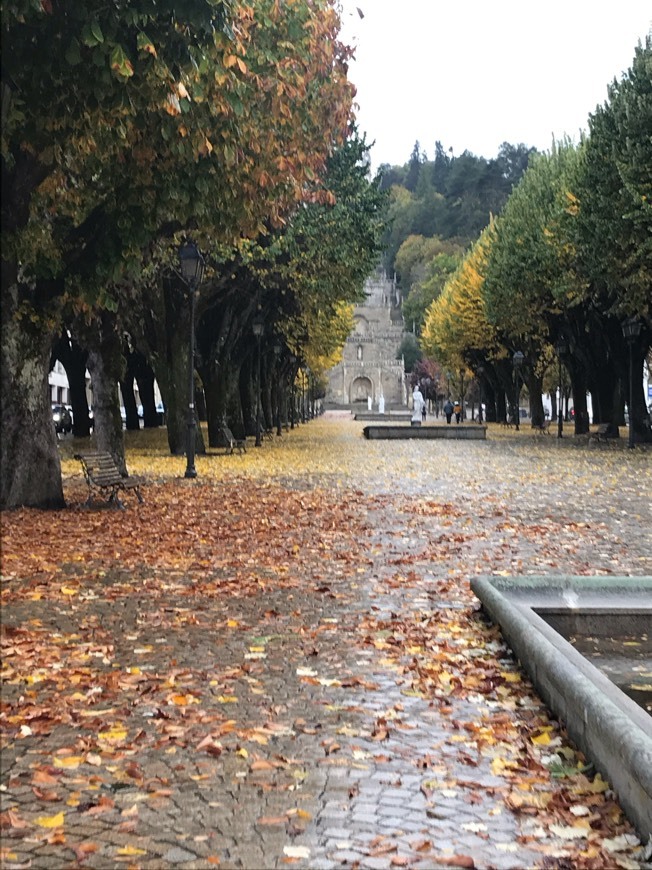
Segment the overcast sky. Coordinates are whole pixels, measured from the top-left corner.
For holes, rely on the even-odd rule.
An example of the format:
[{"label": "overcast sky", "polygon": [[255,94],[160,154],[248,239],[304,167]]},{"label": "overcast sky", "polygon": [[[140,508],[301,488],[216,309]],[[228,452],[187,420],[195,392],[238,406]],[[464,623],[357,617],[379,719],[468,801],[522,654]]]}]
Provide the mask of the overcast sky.
[{"label": "overcast sky", "polygon": [[373,169],[382,163],[403,164],[408,161],[416,140],[431,159],[437,139],[457,156],[466,150],[487,158],[494,157],[503,141],[549,150],[553,140],[567,134],[576,142],[581,130],[587,130],[588,115],[607,98],[607,85],[630,69],[637,42],[643,42],[652,25],[652,0],[623,0],[600,3],[595,0],[549,0],[537,3],[512,0],[341,0],[343,15],[342,40],[356,48],[356,58],[349,68],[349,79],[357,86],[358,126],[374,144],[371,153]]}]

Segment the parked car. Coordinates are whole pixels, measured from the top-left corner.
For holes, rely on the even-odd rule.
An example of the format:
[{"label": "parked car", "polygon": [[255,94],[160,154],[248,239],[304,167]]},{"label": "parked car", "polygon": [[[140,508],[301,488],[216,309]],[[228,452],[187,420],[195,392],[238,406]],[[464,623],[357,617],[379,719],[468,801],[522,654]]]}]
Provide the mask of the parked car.
[{"label": "parked car", "polygon": [[56,434],[66,434],[72,432],[73,423],[72,412],[64,405],[56,404],[52,406],[52,417],[55,427]]}]

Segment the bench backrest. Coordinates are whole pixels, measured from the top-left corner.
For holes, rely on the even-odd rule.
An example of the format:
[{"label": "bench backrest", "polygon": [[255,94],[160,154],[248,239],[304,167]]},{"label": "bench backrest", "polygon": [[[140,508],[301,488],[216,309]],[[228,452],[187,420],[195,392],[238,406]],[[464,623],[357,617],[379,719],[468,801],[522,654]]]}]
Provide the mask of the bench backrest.
[{"label": "bench backrest", "polygon": [[231,446],[235,444],[236,440],[233,434],[228,426],[223,425],[220,430],[220,437],[223,442],[222,446]]},{"label": "bench backrest", "polygon": [[106,452],[102,453],[97,453],[75,454],[75,458],[79,460],[83,465],[84,471],[88,478],[100,486],[118,483],[124,479],[116,465],[114,460],[110,453]]}]

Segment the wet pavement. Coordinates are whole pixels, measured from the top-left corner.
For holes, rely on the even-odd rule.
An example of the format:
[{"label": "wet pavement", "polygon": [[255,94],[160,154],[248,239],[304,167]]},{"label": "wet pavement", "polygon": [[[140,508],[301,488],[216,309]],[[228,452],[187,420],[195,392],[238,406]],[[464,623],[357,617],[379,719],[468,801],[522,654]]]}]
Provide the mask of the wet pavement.
[{"label": "wet pavement", "polygon": [[[619,465],[610,453],[504,437],[500,442],[384,445],[362,442],[360,425],[325,419],[303,426],[273,450],[273,471],[261,454],[221,465],[217,481],[210,480],[209,458],[198,459],[199,482],[175,481],[179,502],[209,493],[219,504],[211,523],[225,533],[218,549],[205,530],[180,547],[178,568],[157,564],[142,552],[143,569],[130,570],[120,553],[102,554],[102,569],[96,571],[93,554],[52,566],[47,581],[14,570],[5,546],[2,572],[9,576],[3,601],[4,654],[2,800],[3,867],[176,868],[478,867],[483,868],[646,866],[634,833],[610,795],[586,780],[584,793],[572,781],[550,778],[545,755],[566,744],[563,729],[548,716],[495,629],[485,621],[467,585],[473,573],[591,573],[652,574],[651,454],[623,455]],[[150,488],[140,515],[150,523],[167,484]],[[67,514],[78,525],[104,521],[105,513],[73,507]],[[581,840],[570,808],[573,801],[592,817]],[[166,529],[147,525],[133,536],[136,549]],[[297,523],[281,529],[272,505],[283,505]],[[283,547],[283,559],[262,558],[270,541]],[[242,486],[261,510],[242,513]],[[63,535],[67,516],[57,515],[51,535]],[[123,517],[136,517],[141,509],[131,504]],[[553,737],[536,744],[532,734]]]}]

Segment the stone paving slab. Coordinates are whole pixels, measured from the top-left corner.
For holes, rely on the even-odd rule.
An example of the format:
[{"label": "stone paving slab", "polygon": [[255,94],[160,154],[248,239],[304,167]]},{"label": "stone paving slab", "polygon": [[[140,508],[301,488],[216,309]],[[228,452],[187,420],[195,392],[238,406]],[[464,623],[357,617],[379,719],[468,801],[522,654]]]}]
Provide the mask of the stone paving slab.
[{"label": "stone paving slab", "polygon": [[[3,608],[3,627],[17,629],[33,620],[61,644],[61,668],[81,667],[74,637],[77,625],[94,625],[98,642],[112,638],[105,660],[90,660],[102,678],[123,680],[120,708],[104,715],[101,694],[93,717],[79,719],[63,697],[56,701],[69,720],[33,735],[11,732],[3,750],[2,809],[30,824],[29,831],[11,823],[3,829],[4,868],[211,868],[372,868],[463,866],[482,868],[566,867],[568,843],[527,814],[510,810],[505,800],[509,785],[493,763],[505,749],[482,748],[473,729],[505,713],[484,691],[422,695],[412,692],[411,669],[423,665],[422,654],[405,648],[400,664],[372,640],[399,635],[405,621],[439,620],[442,633],[474,607],[467,585],[451,586],[449,567],[433,567],[432,553],[455,550],[469,569],[500,544],[505,516],[498,513],[481,535],[469,533],[480,501],[439,512],[443,500],[434,495],[425,511],[418,493],[392,493],[357,492],[362,541],[353,583],[343,554],[323,553],[327,578],[307,576],[279,589],[268,583],[263,595],[225,598],[205,594],[201,584],[174,577],[169,589],[143,588],[109,602],[99,596],[54,607],[48,601],[22,601]],[[525,690],[519,707],[507,712],[525,728],[546,710],[534,693]],[[520,670],[510,652],[498,639],[491,650],[508,674]],[[510,540],[509,560],[531,556],[533,543]],[[98,762],[97,738],[119,720],[128,734],[105,737]],[[63,812],[63,827],[35,827],[36,821]],[[15,703],[24,686],[6,685],[2,702]],[[623,562],[620,533],[608,547]],[[626,854],[631,866],[643,866],[631,848]],[[39,799],[40,795],[56,789],[57,801]],[[48,693],[48,674],[34,689]],[[125,663],[136,660],[140,673],[129,673]],[[541,499],[524,511],[544,511]],[[460,645],[460,662],[473,652]],[[160,613],[170,614],[170,622],[160,626]],[[125,578],[118,575],[103,582],[120,584]],[[201,704],[191,700],[200,686]]]}]

